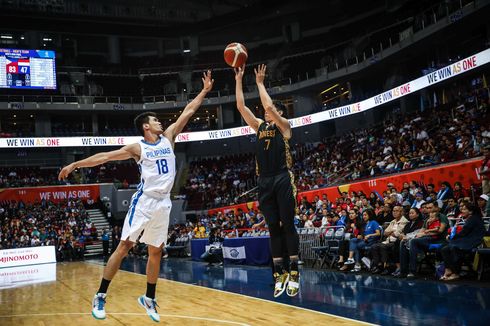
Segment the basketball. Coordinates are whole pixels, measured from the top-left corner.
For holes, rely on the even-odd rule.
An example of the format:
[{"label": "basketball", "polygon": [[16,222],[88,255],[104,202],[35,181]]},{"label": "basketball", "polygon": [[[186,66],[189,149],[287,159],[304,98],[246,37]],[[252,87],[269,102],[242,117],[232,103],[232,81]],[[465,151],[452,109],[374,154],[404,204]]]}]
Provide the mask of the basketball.
[{"label": "basketball", "polygon": [[230,66],[235,68],[240,67],[245,63],[248,57],[248,53],[246,48],[245,47],[245,46],[240,43],[229,43],[231,44],[227,45],[224,51],[224,59],[226,63]]}]

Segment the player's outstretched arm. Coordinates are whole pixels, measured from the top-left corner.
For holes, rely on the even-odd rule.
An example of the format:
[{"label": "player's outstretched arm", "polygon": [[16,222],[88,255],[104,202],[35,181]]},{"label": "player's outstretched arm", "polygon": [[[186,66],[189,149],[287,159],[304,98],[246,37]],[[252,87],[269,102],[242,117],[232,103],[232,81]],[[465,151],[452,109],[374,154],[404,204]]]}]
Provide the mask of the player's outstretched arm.
[{"label": "player's outstretched arm", "polygon": [[242,81],[245,69],[245,64],[244,66],[235,69],[236,91],[236,95],[237,107],[241,115],[247,124],[248,125],[257,132],[257,131],[262,120],[258,119],[251,111],[245,104],[243,90],[243,86]]},{"label": "player's outstretched arm", "polygon": [[268,93],[264,84],[266,69],[267,68],[265,64],[263,64],[254,69],[256,77],[256,82],[258,89],[262,105],[267,112],[272,118],[272,120],[278,127],[285,138],[289,139],[292,135],[291,131],[291,127],[287,119],[283,117],[274,110],[274,105],[272,100]]},{"label": "player's outstretched arm", "polygon": [[203,81],[203,87],[200,93],[189,103],[187,105],[175,123],[171,124],[165,131],[165,136],[173,142],[178,134],[182,131],[192,116],[198,109],[201,105],[208,92],[212,90],[214,79],[212,79],[212,75],[210,70],[206,71],[208,72],[203,73],[202,83]]},{"label": "player's outstretched arm", "polygon": [[85,167],[91,167],[103,164],[110,161],[125,160],[130,158],[134,158],[138,162],[140,155],[140,146],[136,143],[134,144],[127,145],[117,150],[106,152],[98,153],[82,160],[74,162],[64,167],[59,173],[58,178],[60,180],[66,179],[69,174],[74,170],[78,168]]},{"label": "player's outstretched arm", "polygon": [[254,72],[256,77],[256,82],[258,89],[262,105],[264,109],[273,105],[273,102],[271,98],[267,92],[266,88],[264,84],[265,76],[267,67],[264,63],[260,65],[256,67],[258,68],[254,68]]}]

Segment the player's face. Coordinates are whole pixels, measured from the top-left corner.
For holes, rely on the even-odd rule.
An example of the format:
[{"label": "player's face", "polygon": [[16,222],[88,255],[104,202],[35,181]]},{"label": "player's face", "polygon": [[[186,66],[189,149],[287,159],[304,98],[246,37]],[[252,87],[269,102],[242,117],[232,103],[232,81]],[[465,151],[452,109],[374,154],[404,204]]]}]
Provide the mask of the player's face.
[{"label": "player's face", "polygon": [[156,117],[150,116],[149,119],[148,126],[149,124],[149,129],[152,133],[159,134],[163,133],[163,127],[162,125]]},{"label": "player's face", "polygon": [[[271,114],[269,114],[267,110],[265,110],[264,117],[265,121],[269,123],[272,122],[272,118]],[[282,115],[282,111],[278,111],[275,107],[271,108],[276,111],[279,115]]]}]

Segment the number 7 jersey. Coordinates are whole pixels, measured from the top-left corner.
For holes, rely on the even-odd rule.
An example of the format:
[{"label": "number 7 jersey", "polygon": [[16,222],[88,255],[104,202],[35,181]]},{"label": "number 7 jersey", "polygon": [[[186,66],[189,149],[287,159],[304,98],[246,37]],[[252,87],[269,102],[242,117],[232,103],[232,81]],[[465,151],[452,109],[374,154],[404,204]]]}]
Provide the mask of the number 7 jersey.
[{"label": "number 7 jersey", "polygon": [[256,149],[256,171],[258,176],[267,177],[278,175],[292,168],[292,158],[290,152],[288,140],[283,136],[276,125],[268,124],[266,122],[262,122],[259,126],[257,134]]},{"label": "number 7 jersey", "polygon": [[166,137],[160,135],[160,139],[154,145],[143,140],[139,142],[141,150],[140,160],[138,161],[138,165],[141,176],[141,182],[138,187],[138,190],[152,197],[157,197],[161,198],[169,196],[174,183],[176,172],[175,155],[170,142]]}]

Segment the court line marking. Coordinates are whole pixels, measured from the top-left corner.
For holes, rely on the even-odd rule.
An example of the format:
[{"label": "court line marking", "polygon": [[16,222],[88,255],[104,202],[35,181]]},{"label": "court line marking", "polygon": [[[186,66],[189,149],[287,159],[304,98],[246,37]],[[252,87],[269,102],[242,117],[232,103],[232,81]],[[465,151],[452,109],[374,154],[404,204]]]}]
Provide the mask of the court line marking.
[{"label": "court line marking", "polygon": [[[210,318],[179,315],[161,314],[160,313],[160,317],[178,318],[200,320],[214,322],[229,324],[244,326],[250,326],[249,324],[231,321]],[[69,312],[67,313],[51,313],[29,314],[7,315],[0,315],[0,318],[29,317],[53,316],[74,315],[83,315],[92,316],[91,313],[75,313]],[[107,313],[108,316],[113,315],[119,315],[140,316],[147,316],[147,313]]]},{"label": "court line marking", "polygon": [[[199,285],[190,284],[178,281],[166,279],[161,277],[158,278],[161,280],[180,284],[188,286],[193,286],[229,294],[235,295],[268,303],[272,303],[293,308],[309,312],[311,312],[323,315],[330,317],[334,317],[348,321],[355,322],[366,325],[377,325],[371,323],[350,318],[336,315],[318,311],[301,307],[279,302],[269,300],[246,295],[238,293],[221,290]],[[147,275],[134,272],[119,269],[119,271],[138,275],[143,276]],[[90,264],[104,267],[105,265],[94,262],[89,262],[85,261],[84,264]]]}]

